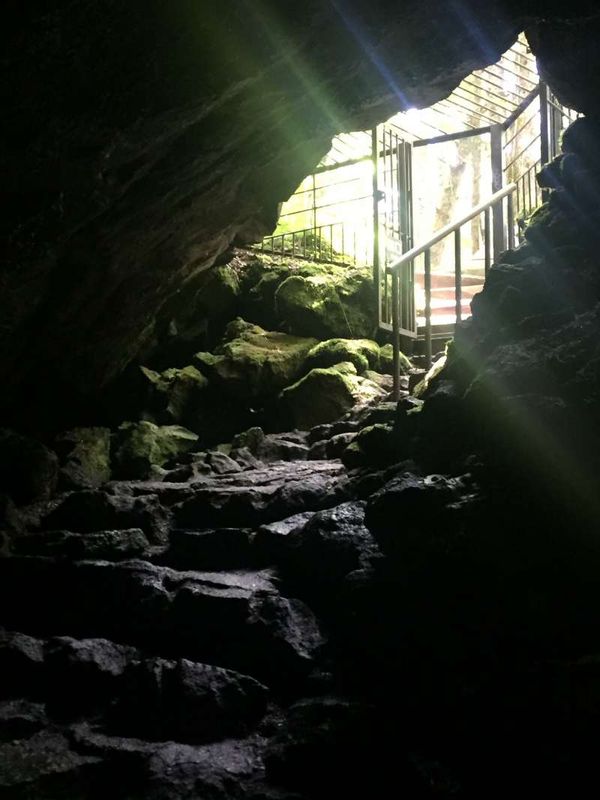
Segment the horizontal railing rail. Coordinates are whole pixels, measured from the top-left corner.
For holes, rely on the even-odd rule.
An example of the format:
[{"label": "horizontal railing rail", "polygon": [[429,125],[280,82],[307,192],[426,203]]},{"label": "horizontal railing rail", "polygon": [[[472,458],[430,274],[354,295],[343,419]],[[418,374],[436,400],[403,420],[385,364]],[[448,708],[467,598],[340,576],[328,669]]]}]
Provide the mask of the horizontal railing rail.
[{"label": "horizontal railing rail", "polygon": [[[399,399],[400,379],[401,287],[402,283],[407,284],[405,270],[414,273],[414,261],[424,255],[425,333],[425,341],[427,365],[431,366],[432,352],[432,312],[431,301],[432,289],[431,272],[432,261],[431,254],[432,248],[450,236],[454,236],[455,307],[456,321],[460,321],[462,314],[462,253],[461,230],[463,226],[484,214],[484,267],[486,276],[492,261],[492,246],[500,241],[509,248],[513,248],[515,244],[514,195],[518,188],[516,183],[511,183],[472,209],[465,215],[440,229],[423,244],[412,248],[388,265],[385,272],[392,277],[392,329],[394,398]],[[506,234],[504,226],[503,202],[506,198],[507,203],[506,224]],[[494,252],[496,258],[500,252]]]}]

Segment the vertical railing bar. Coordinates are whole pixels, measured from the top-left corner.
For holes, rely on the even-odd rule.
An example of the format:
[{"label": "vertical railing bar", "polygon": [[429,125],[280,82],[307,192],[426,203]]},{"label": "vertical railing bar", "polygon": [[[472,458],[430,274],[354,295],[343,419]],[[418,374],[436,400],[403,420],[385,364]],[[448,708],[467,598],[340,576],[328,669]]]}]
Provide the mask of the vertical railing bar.
[{"label": "vertical railing bar", "polygon": [[429,247],[424,254],[425,258],[424,271],[425,307],[425,332],[426,362],[427,368],[431,367],[432,359],[432,336],[431,313],[431,250]]},{"label": "vertical railing bar", "polygon": [[515,243],[515,232],[514,209],[513,196],[511,193],[507,198],[507,209],[508,231],[508,240],[507,245],[510,250],[514,249]]},{"label": "vertical railing bar", "polygon": [[485,258],[484,265],[484,273],[486,278],[491,265],[491,214],[489,206],[484,212],[484,254]]},{"label": "vertical railing bar", "polygon": [[459,227],[455,232],[454,252],[455,266],[455,300],[456,322],[460,322],[462,319],[462,259],[461,236],[461,230]]},{"label": "vertical railing bar", "polygon": [[399,312],[399,277],[397,271],[392,272],[392,334],[393,356],[393,400],[399,400],[400,386],[400,323]]}]

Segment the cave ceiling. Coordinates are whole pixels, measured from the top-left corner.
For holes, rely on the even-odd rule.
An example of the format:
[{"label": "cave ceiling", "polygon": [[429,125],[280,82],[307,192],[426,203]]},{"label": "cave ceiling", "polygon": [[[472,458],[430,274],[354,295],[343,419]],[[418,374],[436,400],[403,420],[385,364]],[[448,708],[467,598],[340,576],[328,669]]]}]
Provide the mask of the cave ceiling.
[{"label": "cave ceiling", "polygon": [[446,96],[469,72],[496,61],[522,29],[527,32],[543,72],[564,101],[592,115],[598,100],[596,44],[599,20],[596,3],[486,2],[415,0],[307,0],[303,3],[248,0],[133,0],[76,0],[51,3],[6,3],[3,10],[4,116],[2,157],[5,256],[0,281],[0,374],[5,388],[1,405],[8,418],[30,419],[81,407],[108,386],[132,360],[152,348],[169,307],[186,301],[186,293],[233,243],[255,240],[274,226],[277,207],[327,151],[333,134],[367,128],[406,106],[427,106]]}]

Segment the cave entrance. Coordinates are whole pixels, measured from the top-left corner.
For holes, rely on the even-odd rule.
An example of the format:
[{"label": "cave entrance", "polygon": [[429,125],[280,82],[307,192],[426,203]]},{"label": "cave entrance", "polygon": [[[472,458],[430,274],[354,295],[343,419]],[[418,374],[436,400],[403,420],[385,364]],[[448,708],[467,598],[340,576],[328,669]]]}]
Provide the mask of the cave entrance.
[{"label": "cave entrance", "polygon": [[520,240],[526,220],[545,198],[535,179],[538,169],[557,155],[561,133],[578,114],[562,105],[538,76],[535,59],[523,34],[497,63],[469,75],[449,96],[427,109],[403,111],[373,130],[340,134],[333,140],[331,150],[282,207],[276,231],[261,243],[263,251],[333,263],[372,267],[376,280],[379,328],[392,334],[395,345],[411,352],[423,351],[430,363],[435,340],[448,340],[456,323],[469,314],[471,299],[482,287],[487,269],[500,252]]}]

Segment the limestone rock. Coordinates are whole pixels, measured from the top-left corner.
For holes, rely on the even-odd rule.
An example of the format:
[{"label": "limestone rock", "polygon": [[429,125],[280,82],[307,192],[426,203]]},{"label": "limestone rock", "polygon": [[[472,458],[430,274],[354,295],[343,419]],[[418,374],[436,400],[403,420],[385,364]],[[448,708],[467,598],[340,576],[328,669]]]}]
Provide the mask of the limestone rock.
[{"label": "limestone rock", "polygon": [[198,435],[180,426],[159,426],[147,421],[142,421],[138,423],[130,422],[123,423],[119,428],[114,455],[115,472],[122,478],[137,478],[142,479],[148,477],[151,473],[153,466],[161,466],[176,456],[191,450],[196,444],[198,440]]},{"label": "limestone rock", "polygon": [[61,482],[68,488],[95,488],[110,480],[111,472],[110,452],[111,438],[110,430],[106,428],[77,428],[59,435],[55,441],[55,447],[61,461],[60,476]]}]

